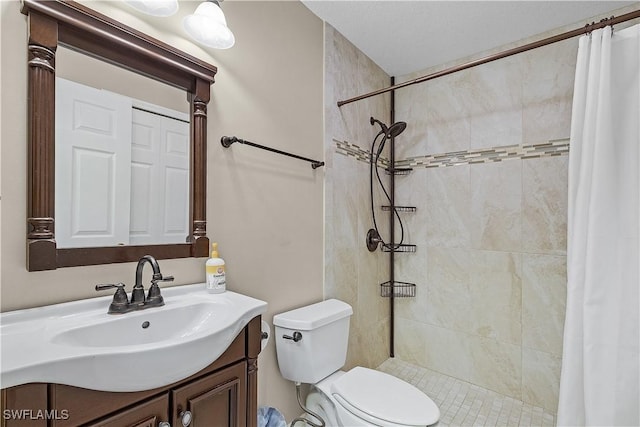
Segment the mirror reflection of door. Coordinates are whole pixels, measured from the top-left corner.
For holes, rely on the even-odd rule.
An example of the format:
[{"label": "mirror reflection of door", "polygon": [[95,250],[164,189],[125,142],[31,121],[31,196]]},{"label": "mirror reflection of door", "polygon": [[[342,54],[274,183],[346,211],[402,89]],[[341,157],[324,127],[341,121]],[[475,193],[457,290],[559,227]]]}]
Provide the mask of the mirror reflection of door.
[{"label": "mirror reflection of door", "polygon": [[189,188],[189,127],[188,116],[180,118],[180,113],[171,111],[147,104],[134,103],[133,109],[131,159],[131,197],[129,235],[129,244],[138,245],[142,244],[185,243],[189,230],[189,192],[184,190]]},{"label": "mirror reflection of door", "polygon": [[64,79],[56,78],[56,238],[58,247],[88,247],[145,244],[184,243],[189,229],[189,128],[188,115],[104,90],[100,90]]}]

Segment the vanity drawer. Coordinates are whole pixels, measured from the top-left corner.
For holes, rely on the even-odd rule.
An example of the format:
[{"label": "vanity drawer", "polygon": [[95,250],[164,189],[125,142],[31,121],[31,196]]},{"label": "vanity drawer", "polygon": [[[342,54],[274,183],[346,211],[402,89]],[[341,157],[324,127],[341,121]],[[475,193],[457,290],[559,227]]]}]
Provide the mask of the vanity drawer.
[{"label": "vanity drawer", "polygon": [[86,427],[119,427],[123,426],[140,427],[157,427],[161,421],[168,422],[169,418],[169,397],[167,392],[165,394],[135,406],[121,411],[114,415],[96,422],[92,422],[86,425]]}]

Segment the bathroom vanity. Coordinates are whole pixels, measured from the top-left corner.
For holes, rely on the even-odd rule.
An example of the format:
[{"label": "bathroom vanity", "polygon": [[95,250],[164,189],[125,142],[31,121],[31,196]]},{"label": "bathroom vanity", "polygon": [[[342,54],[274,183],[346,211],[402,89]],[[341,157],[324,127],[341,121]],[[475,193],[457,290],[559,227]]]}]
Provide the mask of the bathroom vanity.
[{"label": "bathroom vanity", "polygon": [[10,312],[0,313],[1,364],[0,370],[2,410],[1,427],[85,426],[140,427],[198,426],[203,427],[232,426],[236,427],[253,426],[257,423],[257,358],[261,348],[261,316],[266,310],[266,302],[230,291],[220,294],[208,294],[202,283],[163,288],[164,305],[121,314],[108,313],[112,295]]},{"label": "bathroom vanity", "polygon": [[126,426],[145,427],[193,425],[205,427],[228,426],[255,426],[257,418],[257,357],[260,350],[260,315],[250,321],[221,356],[206,368],[187,378],[167,386],[139,392],[106,392],[58,384],[32,383],[2,389],[2,426],[49,426],[61,427],[84,426],[119,427]]}]

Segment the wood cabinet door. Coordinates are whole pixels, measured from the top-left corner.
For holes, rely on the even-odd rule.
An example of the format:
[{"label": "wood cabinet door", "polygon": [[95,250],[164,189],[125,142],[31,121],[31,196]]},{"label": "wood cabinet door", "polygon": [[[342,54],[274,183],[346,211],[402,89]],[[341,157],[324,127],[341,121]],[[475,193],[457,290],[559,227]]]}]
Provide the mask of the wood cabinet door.
[{"label": "wood cabinet door", "polygon": [[[246,402],[247,384],[246,379],[247,371],[246,362],[241,362],[236,364],[172,391],[173,401],[172,413],[173,419],[172,426],[207,427],[246,427]],[[186,423],[189,417],[185,415],[188,410],[191,414],[190,424]]]},{"label": "wood cabinet door", "polygon": [[157,427],[160,423],[169,421],[169,395],[166,393],[162,395],[128,409],[119,412],[113,415],[99,421],[86,424],[86,427]]}]

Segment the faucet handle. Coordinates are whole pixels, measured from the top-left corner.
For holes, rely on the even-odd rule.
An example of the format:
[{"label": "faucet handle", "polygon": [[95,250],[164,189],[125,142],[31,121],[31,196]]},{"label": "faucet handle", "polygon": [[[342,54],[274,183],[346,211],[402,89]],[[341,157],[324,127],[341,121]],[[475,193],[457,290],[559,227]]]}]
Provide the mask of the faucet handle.
[{"label": "faucet handle", "polygon": [[125,283],[119,283],[117,284],[99,284],[95,285],[95,290],[97,291],[101,291],[114,288],[118,288],[119,291],[120,289],[124,290]]},{"label": "faucet handle", "polygon": [[124,283],[119,283],[117,284],[99,284],[95,286],[96,291],[100,291],[115,288],[117,288],[112,301],[109,307],[109,314],[118,313],[123,313],[129,310],[129,301],[126,293],[124,289],[125,285]]},{"label": "faucet handle", "polygon": [[151,280],[152,285],[149,289],[148,294],[146,300],[146,304],[154,306],[160,306],[164,305],[164,301],[159,287],[157,282],[166,282],[173,281],[175,277],[171,276],[162,277],[160,274],[158,279],[154,274],[154,279]]},{"label": "faucet handle", "polygon": [[164,300],[161,294],[160,288],[155,281],[154,281],[149,289],[148,294],[146,300],[146,304],[150,306],[160,306],[164,305]]},{"label": "faucet handle", "polygon": [[158,288],[158,283],[161,282],[169,282],[174,281],[174,277],[172,276],[167,276],[163,277],[161,274],[157,276],[154,275],[154,277],[151,281],[150,293],[151,295],[151,289],[154,289],[154,292],[159,292],[159,289],[155,289],[153,288]]},{"label": "faucet handle", "polygon": [[164,276],[164,278],[161,274],[160,276],[161,277],[152,279],[151,282],[152,284],[156,284],[159,282],[167,282],[174,281],[174,276]]}]

